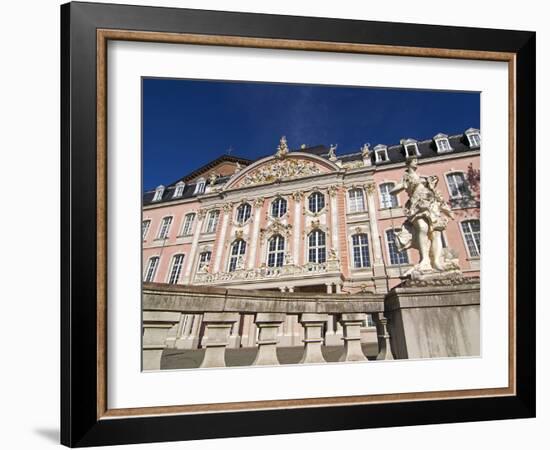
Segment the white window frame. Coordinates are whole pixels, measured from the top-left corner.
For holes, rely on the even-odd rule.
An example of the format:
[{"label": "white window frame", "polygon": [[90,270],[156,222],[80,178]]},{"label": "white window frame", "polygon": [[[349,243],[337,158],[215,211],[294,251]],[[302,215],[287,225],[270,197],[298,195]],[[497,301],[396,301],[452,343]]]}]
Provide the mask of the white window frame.
[{"label": "white window frame", "polygon": [[[231,244],[230,248],[228,264],[228,272],[233,272],[237,270],[237,266],[238,258],[241,257],[243,258],[243,264],[246,253],[247,247],[247,242],[243,239],[237,239]],[[238,245],[238,254],[233,254],[233,250],[237,243]]]},{"label": "white window frame", "polygon": [[[325,195],[322,193],[318,191],[313,191],[308,197],[308,209],[311,213],[316,214],[317,214],[324,210],[326,206],[326,202]],[[314,202],[317,210],[315,212],[311,207],[311,200],[314,195],[317,200]],[[319,199],[322,199],[323,204],[321,208],[319,208],[320,201]]]},{"label": "white window frame", "polygon": [[[355,213],[364,212],[366,209],[364,191],[360,188],[352,188],[348,190],[348,213]],[[352,194],[355,196],[352,198]]]},{"label": "white window frame", "polygon": [[[410,158],[416,156],[420,156],[420,153],[418,148],[418,144],[414,142],[410,142],[403,145],[404,146],[405,154],[406,158]],[[411,146],[414,150],[414,154],[411,155],[410,152],[409,153]]]},{"label": "white window frame", "polygon": [[481,146],[481,135],[479,130],[475,129],[468,129],[470,130],[466,130],[465,134],[468,140],[469,147],[472,148],[480,148]]},{"label": "white window frame", "polygon": [[[401,266],[410,264],[409,256],[407,250],[403,250],[402,252],[397,251],[397,244],[395,243],[396,237],[395,229],[390,228],[385,230],[385,238],[387,250],[389,266]],[[392,231],[394,239],[393,239],[397,256],[400,253],[405,255],[406,262],[400,262],[396,263],[392,262],[392,255],[389,234]]]},{"label": "white window frame", "polygon": [[[287,213],[288,209],[288,204],[287,200],[282,197],[277,197],[271,202],[270,209],[270,213],[271,217],[277,218],[281,218],[282,217]],[[274,209],[276,204],[278,204],[277,210],[277,214],[274,214]],[[280,205],[284,205],[284,211],[281,210],[283,209]]]},{"label": "white window frame", "polygon": [[438,154],[451,152],[453,149],[448,138],[446,137],[436,138],[435,141],[436,145]]},{"label": "white window frame", "polygon": [[173,254],[169,272],[168,273],[167,284],[177,284],[181,275],[185,258],[185,255],[181,253]]},{"label": "white window frame", "polygon": [[206,233],[213,233],[216,231],[219,220],[220,210],[216,209],[209,212],[205,230]]},{"label": "white window frame", "polygon": [[[154,282],[158,268],[160,264],[160,257],[158,256],[153,256],[149,258],[145,272],[144,277],[144,282]],[[154,261],[154,266],[153,264]]]},{"label": "white window frame", "polygon": [[182,236],[189,236],[193,234],[193,226],[195,221],[196,215],[196,213],[192,212],[185,214],[182,229]]},{"label": "white window frame", "polygon": [[152,201],[155,202],[162,200],[165,188],[162,184],[155,189],[155,192]]},{"label": "white window frame", "polygon": [[[383,162],[387,162],[389,161],[389,157],[387,151],[387,146],[383,145],[378,145],[374,147],[375,157],[375,162],[378,163]],[[382,159],[379,154],[383,154],[384,156]]]},{"label": "white window frame", "polygon": [[194,195],[199,195],[205,193],[206,181],[204,178],[202,178],[197,181],[195,186]]},{"label": "white window frame", "polygon": [[[252,211],[251,205],[247,202],[243,203],[242,203],[236,208],[235,217],[235,222],[240,225],[244,224],[250,219],[251,215],[251,209]],[[244,211],[247,211],[247,214],[244,213]],[[242,210],[242,215],[241,213]]]},{"label": "white window frame", "polygon": [[183,182],[178,182],[175,187],[173,198],[178,198],[182,197],[184,191],[185,185],[185,183]]},{"label": "white window frame", "polygon": [[142,240],[145,241],[147,236],[150,229],[151,224],[152,220],[150,219],[145,219],[143,220],[142,221]]},{"label": "white window frame", "polygon": [[[464,172],[460,171],[453,171],[445,173],[445,178],[447,185],[450,199],[457,200],[471,197],[471,192]],[[458,184],[456,187],[458,193],[455,195],[453,195],[453,186],[455,183],[454,175],[460,175],[462,179],[463,185],[467,192],[461,193]],[[452,184],[451,181],[451,176],[452,178]]]},{"label": "white window frame", "polygon": [[[351,254],[352,267],[356,269],[367,268],[371,266],[370,250],[369,237],[367,233],[356,233],[351,236],[351,244],[352,256]],[[355,252],[357,246],[359,250],[359,258],[360,266],[356,265]],[[359,242],[356,244],[354,240],[357,236]],[[366,257],[362,251],[366,247]],[[367,242],[362,242],[361,237],[365,238]]]},{"label": "white window frame", "polygon": [[[480,258],[481,252],[481,226],[479,218],[468,218],[461,221],[460,224],[460,228],[467,253],[470,258]],[[476,254],[472,254],[470,248],[468,244],[467,234],[475,235],[475,234],[479,235],[477,240],[472,236],[472,241],[475,247]],[[471,225],[472,221],[478,222],[479,226],[479,231],[473,231]],[[465,231],[463,225],[468,223],[468,232]]]},{"label": "white window frame", "polygon": [[[198,271],[202,270],[205,265],[211,262],[212,255],[212,251],[210,250],[203,250],[199,255],[197,269]],[[205,257],[208,253],[209,256],[207,258]]]},{"label": "white window frame", "polygon": [[[284,264],[284,259],[286,244],[286,240],[282,235],[278,234],[273,234],[269,239],[267,243],[266,265],[269,267],[282,267]],[[274,242],[277,241],[276,247],[272,251],[271,246],[272,242]],[[270,264],[270,256],[273,256],[274,265]],[[282,240],[282,250],[279,246]]]},{"label": "white window frame", "polygon": [[[398,196],[389,192],[392,189],[388,189],[387,195],[391,204],[388,207],[385,203],[386,199],[383,191],[383,187],[391,186],[391,188],[395,187],[395,182],[384,182],[380,184],[378,189],[380,204],[380,209],[388,209],[395,208],[399,207],[399,201]],[[395,202],[391,201],[395,198]]]},{"label": "white window frame", "polygon": [[[169,236],[170,227],[171,227],[173,220],[173,216],[166,216],[161,219],[161,220],[159,228],[157,235],[157,239],[167,239]],[[162,231],[165,229],[165,232]],[[166,227],[165,223],[167,223]]]},{"label": "white window frame", "polygon": [[[326,243],[326,234],[323,230],[317,229],[310,232],[307,237],[307,255],[308,263],[315,263],[320,264],[326,262],[327,258]],[[319,237],[315,238],[315,245],[311,246],[311,236],[315,234],[317,236],[324,235],[324,245],[319,245]],[[324,249],[324,261],[319,261],[319,257],[321,249]],[[311,261],[311,250],[315,250],[315,261]]]}]

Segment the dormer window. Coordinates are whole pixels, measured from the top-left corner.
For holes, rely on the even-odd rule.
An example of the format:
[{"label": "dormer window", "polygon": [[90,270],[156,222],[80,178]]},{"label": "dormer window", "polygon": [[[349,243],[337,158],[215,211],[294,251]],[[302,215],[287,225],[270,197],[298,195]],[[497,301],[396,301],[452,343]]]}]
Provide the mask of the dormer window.
[{"label": "dormer window", "polygon": [[155,192],[152,201],[157,202],[155,201],[160,201],[162,198],[165,188],[163,185],[159,185],[155,190]]},{"label": "dormer window", "polygon": [[437,153],[444,153],[452,151],[452,147],[451,146],[447,135],[440,133],[433,137],[433,139],[437,148]]},{"label": "dormer window", "polygon": [[185,186],[185,183],[183,182],[178,182],[175,187],[173,198],[178,198],[182,197]]},{"label": "dormer window", "polygon": [[387,151],[387,146],[379,144],[380,145],[378,145],[374,147],[375,157],[375,162],[378,163],[385,162],[389,161],[389,159]]},{"label": "dormer window", "polygon": [[205,190],[206,182],[204,178],[202,178],[198,180],[195,186],[194,195],[196,195],[203,194]]},{"label": "dormer window", "polygon": [[401,141],[401,143],[404,149],[406,158],[410,158],[416,156],[420,156],[420,153],[418,149],[418,145],[416,140],[412,139],[406,139]]},{"label": "dormer window", "polygon": [[481,142],[480,131],[477,129],[471,128],[465,131],[466,138],[467,137],[470,148],[478,148],[481,146]]}]

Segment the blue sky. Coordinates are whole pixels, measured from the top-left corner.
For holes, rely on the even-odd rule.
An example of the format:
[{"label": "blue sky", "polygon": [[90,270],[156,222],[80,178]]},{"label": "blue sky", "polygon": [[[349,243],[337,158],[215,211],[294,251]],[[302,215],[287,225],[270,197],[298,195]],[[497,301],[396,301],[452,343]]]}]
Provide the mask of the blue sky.
[{"label": "blue sky", "polygon": [[274,153],[281,136],[285,135],[292,150],[302,145],[338,144],[337,154],[352,153],[368,142],[373,146],[380,143],[391,145],[406,137],[421,139],[431,138],[439,132],[457,134],[470,127],[480,128],[480,100],[479,93],[310,85],[145,78],[143,82],[143,189],[148,190],[162,184],[168,184],[229,151],[232,155],[252,159]]}]

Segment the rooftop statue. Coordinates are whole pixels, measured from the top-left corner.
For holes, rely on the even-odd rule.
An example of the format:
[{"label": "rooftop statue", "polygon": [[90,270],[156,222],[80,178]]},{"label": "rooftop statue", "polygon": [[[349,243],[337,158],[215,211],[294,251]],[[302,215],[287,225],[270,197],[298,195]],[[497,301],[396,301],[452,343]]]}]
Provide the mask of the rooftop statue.
[{"label": "rooftop statue", "polygon": [[405,205],[405,214],[407,218],[402,225],[401,230],[396,232],[396,242],[399,252],[413,247],[420,252],[420,262],[408,271],[405,276],[415,280],[428,279],[451,275],[456,276],[461,274],[456,256],[442,246],[442,232],[446,229],[449,219],[454,219],[454,213],[436,188],[439,180],[437,176],[422,176],[417,173],[418,162],[416,158],[409,158],[407,162],[406,171],[401,180],[392,190],[390,194],[396,194],[404,190],[409,197]]}]

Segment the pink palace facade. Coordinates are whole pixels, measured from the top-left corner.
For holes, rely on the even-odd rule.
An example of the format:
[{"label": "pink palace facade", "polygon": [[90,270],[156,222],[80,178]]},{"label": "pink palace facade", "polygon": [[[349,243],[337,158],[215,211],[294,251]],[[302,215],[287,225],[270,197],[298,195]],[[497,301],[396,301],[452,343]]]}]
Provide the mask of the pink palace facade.
[{"label": "pink palace facade", "polygon": [[[454,254],[466,276],[479,275],[480,259],[479,186],[480,130],[471,128],[457,135],[438,134],[427,140],[404,139],[397,145],[364,146],[359,150],[341,155],[335,146],[303,146],[291,151],[283,137],[273,153],[254,162],[226,154],[184,176],[177,182],[143,193],[143,282],[172,283],[247,289],[347,293],[366,291],[384,293],[400,282],[400,275],[417,262],[417,251],[398,252],[394,242],[393,230],[400,227],[404,219],[405,193],[393,197],[389,192],[404,173],[406,159],[415,156],[419,161],[418,174],[439,176],[438,189],[453,208],[456,218],[449,222],[442,244]],[[201,332],[200,315],[186,316],[181,328],[186,337],[180,348],[195,348],[200,345]],[[254,346],[255,341],[253,317],[244,316],[232,334],[233,346]],[[301,345],[299,323],[285,323],[280,345]],[[326,330],[337,332],[337,324],[329,323]]]}]

